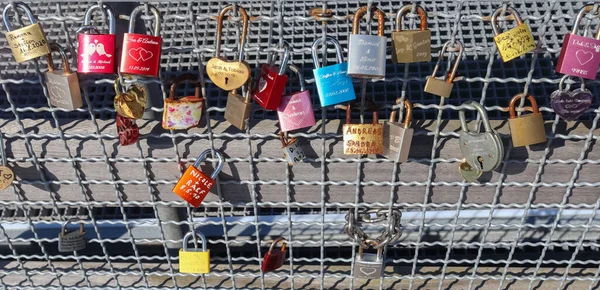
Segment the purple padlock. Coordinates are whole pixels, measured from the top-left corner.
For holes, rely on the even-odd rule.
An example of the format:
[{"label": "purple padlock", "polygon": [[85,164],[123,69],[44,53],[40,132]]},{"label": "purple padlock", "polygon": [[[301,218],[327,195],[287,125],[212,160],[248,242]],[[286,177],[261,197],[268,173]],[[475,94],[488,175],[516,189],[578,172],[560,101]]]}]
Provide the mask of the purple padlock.
[{"label": "purple padlock", "polygon": [[282,133],[308,127],[315,125],[315,120],[310,92],[305,87],[304,79],[297,66],[290,64],[289,67],[291,71],[297,74],[300,83],[301,91],[286,95],[283,96],[277,111],[280,125]]},{"label": "purple padlock", "polygon": [[559,84],[559,89],[555,91],[551,94],[551,105],[556,114],[566,121],[573,121],[577,119],[586,112],[586,110],[592,105],[593,96],[591,92],[585,88],[584,80],[580,78],[581,83],[581,87],[569,92],[569,88],[563,89],[563,83],[569,76],[565,75],[561,80]]},{"label": "purple padlock", "polygon": [[595,39],[578,35],[577,34],[581,19],[593,8],[593,5],[585,5],[579,12],[576,18],[572,32],[566,35],[558,58],[558,62],[556,68],[556,72],[564,74],[594,80],[600,65],[600,28],[598,31]]}]

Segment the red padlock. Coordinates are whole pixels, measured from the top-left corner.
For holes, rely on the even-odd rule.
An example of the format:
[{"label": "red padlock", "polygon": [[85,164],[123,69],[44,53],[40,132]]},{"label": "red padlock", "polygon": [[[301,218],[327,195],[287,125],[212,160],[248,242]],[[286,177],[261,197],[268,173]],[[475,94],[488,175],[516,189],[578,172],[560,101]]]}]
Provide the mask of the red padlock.
[{"label": "red padlock", "polygon": [[259,78],[252,94],[254,100],[262,107],[268,110],[277,110],[284,92],[288,77],[285,73],[290,55],[288,47],[284,45],[285,52],[280,66],[278,67],[271,64],[262,64]]},{"label": "red padlock", "polygon": [[[268,252],[264,256],[261,267],[262,272],[268,272],[273,271],[279,268],[283,265],[286,255],[286,245],[285,238],[280,237],[273,241],[270,247]],[[281,248],[275,249],[274,248],[279,242],[283,242]]]},{"label": "red padlock", "polygon": [[[113,74],[115,71],[115,20],[113,10],[107,5],[103,5],[102,8],[97,3],[88,8],[85,15],[84,22],[84,26],[77,30],[78,36],[78,73],[84,73]],[[109,23],[109,29],[108,34],[101,34],[97,27],[91,25],[92,15],[95,10],[101,10],[105,10]],[[93,34],[85,33],[81,32],[93,31]]]},{"label": "red padlock", "polygon": [[193,165],[188,167],[173,189],[171,190],[196,208],[199,206],[215,183],[215,179],[221,170],[224,162],[224,159],[222,155],[218,150],[214,150],[215,154],[219,161],[217,166],[213,173],[209,177],[198,169],[201,162],[205,160],[208,155],[212,153],[210,149],[202,152]]},{"label": "red padlock", "polygon": [[135,28],[135,22],[136,18],[141,11],[145,9],[143,5],[135,7],[130,16],[129,28],[128,33],[124,34],[120,68],[120,72],[126,74],[140,75],[153,77],[157,77],[159,72],[161,51],[161,44],[162,40],[160,36],[160,11],[155,7],[149,4],[149,9],[155,17],[154,35],[140,34],[133,33]]},{"label": "red padlock", "polygon": [[125,146],[133,144],[138,141],[139,135],[139,128],[133,119],[121,116],[120,114],[116,114],[116,123],[119,140],[121,146]]}]

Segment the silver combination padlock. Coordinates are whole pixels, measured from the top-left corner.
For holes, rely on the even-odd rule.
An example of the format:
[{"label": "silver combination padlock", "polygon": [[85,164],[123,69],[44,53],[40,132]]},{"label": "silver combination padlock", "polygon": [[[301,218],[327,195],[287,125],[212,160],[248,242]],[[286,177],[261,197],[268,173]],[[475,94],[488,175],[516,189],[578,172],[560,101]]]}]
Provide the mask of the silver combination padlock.
[{"label": "silver combination padlock", "polygon": [[485,108],[479,103],[471,101],[464,104],[474,107],[478,112],[481,117],[485,132],[476,132],[470,131],[466,123],[464,110],[459,110],[459,116],[462,130],[459,135],[460,149],[467,163],[475,170],[484,172],[494,170],[502,163],[503,157],[503,145],[500,137],[496,131],[492,129]]},{"label": "silver combination padlock", "polygon": [[86,241],[84,228],[84,224],[82,223],[79,224],[79,230],[75,230],[67,233],[67,227],[72,221],[67,221],[62,225],[61,232],[58,237],[58,248],[59,252],[71,252],[75,251],[82,250],[86,247]]},{"label": "silver combination padlock", "polygon": [[353,20],[352,33],[349,38],[349,48],[348,75],[357,78],[384,79],[385,75],[387,39],[384,35],[385,23],[385,14],[375,6],[371,6],[371,11],[378,21],[378,31],[377,35],[363,35],[359,33],[360,20],[367,12],[368,6],[362,6],[355,12]]},{"label": "silver combination padlock", "polygon": [[287,161],[289,166],[292,166],[299,162],[302,162],[306,157],[306,156],[300,145],[299,141],[293,137],[290,141],[288,141],[285,133],[281,132],[280,135],[280,139],[282,143],[282,150]]},{"label": "silver combination padlock", "polygon": [[363,247],[359,246],[359,250],[356,256],[354,264],[354,278],[371,279],[380,279],[383,273],[384,259],[381,248],[377,249],[377,254],[369,253],[365,254]]},{"label": "silver combination padlock", "polygon": [[[407,98],[404,102],[404,106],[406,109],[406,115],[404,123],[396,122],[396,111],[391,112],[389,121],[384,124],[384,155],[388,158],[397,162],[407,162],[414,131],[411,127],[412,115],[412,104]],[[397,98],[396,104],[401,104],[401,98]]]}]

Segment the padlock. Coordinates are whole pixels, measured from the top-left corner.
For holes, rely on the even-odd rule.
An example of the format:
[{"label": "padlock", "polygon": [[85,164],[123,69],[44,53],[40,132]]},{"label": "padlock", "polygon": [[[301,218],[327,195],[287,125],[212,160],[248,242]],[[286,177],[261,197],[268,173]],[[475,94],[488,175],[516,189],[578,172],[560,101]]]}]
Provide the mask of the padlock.
[{"label": "padlock", "polygon": [[125,146],[130,145],[136,143],[139,138],[139,128],[134,119],[127,118],[120,115],[121,114],[116,114],[116,122],[117,130],[119,138],[119,142],[121,146]]},{"label": "padlock", "polygon": [[505,10],[501,7],[494,11],[491,18],[491,22],[493,30],[495,42],[503,62],[507,62],[526,53],[534,50],[536,46],[533,36],[527,24],[522,21],[522,19],[517,11],[511,7],[507,7],[507,12],[513,16],[517,24],[517,26],[500,34],[500,30],[497,24],[497,20],[501,12]]},{"label": "padlock", "polygon": [[578,13],[574,23],[572,32],[565,36],[559,56],[556,68],[556,72],[564,74],[592,80],[596,78],[597,72],[600,65],[600,27],[597,31],[595,39],[583,36],[577,35],[578,29],[581,21],[585,15],[591,11],[595,5],[591,4],[583,7]]},{"label": "padlock", "polygon": [[[179,250],[179,272],[189,274],[205,274],[210,272],[210,250],[207,250],[207,242],[206,238],[204,234],[200,232],[189,232],[184,236],[183,241],[182,249]],[[188,249],[188,243],[190,238],[193,237],[195,238],[195,234],[199,236],[202,244],[202,249],[200,250],[196,247],[193,249]]]},{"label": "padlock", "polygon": [[[203,106],[205,99],[202,97],[200,83],[197,76],[193,74],[183,74],[176,79],[171,86],[169,97],[164,100],[164,107],[162,123],[162,127],[168,130],[187,129],[198,125],[201,120]],[[195,95],[183,97],[184,98],[175,99],[175,93],[177,85],[185,82],[188,82],[195,85]]]},{"label": "padlock", "polygon": [[[286,241],[284,237],[280,237],[273,241],[270,247],[268,252],[264,255],[263,260],[261,266],[261,270],[264,272],[270,272],[275,270],[281,267],[285,261],[286,255]],[[275,246],[281,242],[281,248],[275,248]]]},{"label": "padlock", "polygon": [[284,154],[284,157],[287,161],[289,166],[292,166],[299,162],[301,162],[307,157],[302,149],[299,141],[295,138],[292,138],[289,142],[287,139],[286,133],[280,131],[280,140],[282,144],[282,150]]},{"label": "padlock", "polygon": [[[98,4],[94,4],[87,9],[84,20],[84,26],[78,29],[78,73],[113,74],[115,71],[115,18],[111,7],[103,3],[102,7]],[[108,34],[99,32],[97,27],[91,25],[92,17],[95,10],[104,10],[108,18]],[[92,34],[88,33],[82,33],[86,31],[96,31]]]},{"label": "padlock", "polygon": [[250,77],[250,66],[243,60],[244,56],[244,46],[248,29],[248,22],[249,18],[246,12],[247,11],[238,5],[238,9],[243,23],[239,48],[239,59],[236,61],[228,61],[221,57],[220,58],[221,41],[221,37],[223,26],[223,20],[226,14],[233,9],[232,5],[226,7],[219,13],[217,21],[216,48],[215,56],[209,60],[206,66],[206,70],[207,74],[214,84],[224,90],[229,91],[238,89],[248,81]]},{"label": "padlock", "polygon": [[420,5],[416,5],[416,10],[419,16],[420,22],[420,29],[416,30],[402,30],[402,17],[413,9],[413,5],[404,5],[398,12],[396,18],[396,30],[392,32],[392,61],[395,63],[404,63],[427,62],[431,61],[431,31],[427,27],[427,14],[424,8]]},{"label": "padlock", "polygon": [[365,279],[379,279],[382,277],[384,265],[384,259],[382,251],[382,248],[378,248],[376,254],[370,253],[364,253],[364,248],[361,246],[359,246],[359,250],[355,258],[354,263],[354,278]]},{"label": "padlock", "polygon": [[128,33],[124,33],[121,58],[120,73],[153,77],[157,77],[160,68],[161,46],[162,40],[160,36],[160,31],[161,23],[159,10],[152,5],[148,5],[149,11],[154,15],[155,23],[153,35],[141,34],[134,33],[136,19],[139,13],[145,9],[144,4],[134,8],[130,16]]},{"label": "padlock", "polygon": [[45,82],[48,92],[50,103],[54,106],[69,110],[74,110],[81,107],[83,105],[77,72],[73,72],[70,67],[67,56],[62,47],[55,43],[50,44],[51,51],[59,52],[62,59],[62,69],[56,69],[53,62],[51,53],[47,55],[48,71],[44,72],[45,78]]},{"label": "padlock", "polygon": [[455,61],[451,71],[447,77],[444,73],[444,77],[440,80],[435,77],[439,69],[440,63],[444,60],[443,56],[444,52],[448,49],[450,45],[450,41],[446,42],[440,51],[438,60],[434,69],[431,76],[428,76],[426,82],[425,86],[424,91],[438,96],[446,98],[450,96],[454,84],[453,81],[456,76],[459,62],[462,57],[464,44],[459,40],[455,40],[458,47],[458,54]]},{"label": "padlock", "polygon": [[82,250],[86,247],[86,240],[85,235],[86,233],[84,229],[84,224],[82,223],[79,224],[79,230],[68,232],[67,227],[72,221],[66,221],[61,228],[61,232],[58,237],[58,252],[70,252]]},{"label": "padlock", "polygon": [[[389,159],[398,162],[404,162],[408,161],[408,156],[412,141],[414,131],[411,127],[412,115],[412,104],[408,99],[404,99],[404,106],[406,110],[406,114],[404,123],[396,122],[396,111],[392,111],[390,115],[390,120],[384,124],[384,141],[383,145],[384,151],[384,155]],[[396,99],[396,105],[401,104],[401,98]]]},{"label": "padlock", "polygon": [[285,95],[281,98],[281,102],[278,108],[278,117],[281,131],[286,132],[308,127],[315,125],[315,119],[310,91],[306,89],[304,78],[298,67],[292,64],[288,64],[290,70],[295,73],[298,77],[300,85],[300,91],[290,94]]},{"label": "padlock", "polygon": [[593,95],[589,90],[585,88],[585,84],[584,79],[580,78],[581,87],[569,92],[569,87],[563,89],[564,81],[571,77],[568,75],[564,75],[559,82],[559,89],[555,91],[551,94],[551,104],[552,108],[556,114],[566,121],[572,121],[576,120],[585,113],[587,109],[591,106],[593,99]]},{"label": "padlock", "polygon": [[260,74],[260,76],[257,81],[252,94],[254,100],[262,107],[268,110],[277,110],[284,92],[288,77],[285,73],[290,55],[287,45],[284,46],[285,51],[279,68],[270,64],[262,64]]},{"label": "padlock", "polygon": [[[376,105],[371,101],[367,101],[369,108],[373,113],[373,124],[351,124],[351,106],[355,106],[355,104],[349,103],[346,107],[346,124],[343,125],[344,154],[383,154],[383,125],[378,122],[378,115]],[[358,101],[354,101],[354,103],[358,103]]]},{"label": "padlock", "polygon": [[[135,84],[130,85],[129,89],[125,90],[121,90],[119,85],[121,84],[121,79],[120,77],[115,80],[114,89],[116,93],[116,97],[114,99],[114,105],[116,112],[124,117],[135,119],[140,119],[145,111],[146,105],[146,94],[145,89]],[[124,77],[130,80],[132,79],[128,74]]]},{"label": "padlock", "polygon": [[337,64],[321,67],[318,59],[317,52],[318,47],[322,40],[322,37],[315,40],[311,48],[314,66],[313,72],[319,98],[322,107],[333,105],[354,100],[356,99],[354,87],[351,78],[347,75],[348,67],[348,62],[343,62],[343,58],[340,44],[336,39],[330,36],[326,36],[326,43],[332,43],[336,50],[337,60]]},{"label": "padlock", "polygon": [[245,91],[242,87],[242,93],[245,97],[239,94],[237,94],[235,90],[230,92],[229,93],[227,100],[224,117],[232,125],[240,130],[246,130],[246,122],[250,117],[252,110],[252,105],[250,93],[251,89],[247,88]]},{"label": "padlock", "polygon": [[521,99],[521,95],[516,95],[511,101],[509,107],[509,112],[510,116],[508,121],[513,144],[513,147],[518,147],[541,143],[547,141],[543,117],[539,111],[535,98],[530,95],[526,95],[532,106],[524,109],[529,109],[533,112],[530,114],[522,115],[517,117],[515,109],[516,103]]},{"label": "padlock", "polygon": [[368,6],[362,6],[355,12],[353,20],[352,33],[349,38],[349,48],[348,75],[352,77],[358,78],[381,79],[385,78],[386,60],[386,50],[387,40],[384,35],[385,23],[385,14],[373,5],[370,10],[378,20],[378,30],[377,35],[363,35],[359,34],[360,20],[367,12]]},{"label": "padlock", "polygon": [[[14,7],[12,3],[7,4],[3,11],[2,18],[7,31],[5,34],[9,46],[16,61],[18,62],[22,62],[46,55],[50,54],[50,48],[45,35],[41,26],[37,21],[30,8],[24,2],[14,2]],[[18,8],[24,11],[31,23],[30,25],[14,30],[8,16],[8,12],[11,8],[16,10]]]},{"label": "padlock", "polygon": [[224,159],[222,155],[218,150],[214,150],[215,157],[219,159],[217,167],[209,177],[199,169],[200,163],[206,159],[209,154],[211,154],[211,150],[209,149],[201,153],[193,165],[188,167],[172,190],[176,194],[193,206],[198,207],[210,191],[210,189],[214,186],[216,178],[223,167]]},{"label": "padlock", "polygon": [[463,104],[474,107],[479,114],[484,127],[484,132],[474,132],[469,130],[467,124],[464,110],[459,110],[459,116],[461,127],[461,131],[459,134],[459,146],[462,154],[465,160],[471,167],[459,167],[459,169],[468,170],[474,169],[477,171],[485,172],[494,170],[501,164],[504,156],[504,148],[500,137],[496,131],[492,127],[489,121],[487,113],[484,107],[477,102],[471,101]]}]

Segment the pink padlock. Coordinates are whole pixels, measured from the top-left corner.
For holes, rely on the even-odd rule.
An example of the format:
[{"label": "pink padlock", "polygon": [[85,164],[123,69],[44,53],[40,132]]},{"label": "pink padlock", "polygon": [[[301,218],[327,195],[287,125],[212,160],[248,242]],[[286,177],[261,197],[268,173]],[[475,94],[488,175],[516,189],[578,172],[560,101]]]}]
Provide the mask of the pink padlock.
[{"label": "pink padlock", "polygon": [[301,91],[282,96],[280,104],[277,110],[280,125],[282,132],[286,132],[308,127],[315,125],[315,120],[310,92],[305,87],[304,79],[298,67],[292,64],[288,65],[290,70],[298,75]]},{"label": "pink padlock", "polygon": [[556,67],[556,72],[564,74],[594,80],[600,65],[600,27],[598,30],[595,39],[578,35],[577,34],[581,19],[592,9],[594,4],[584,6],[579,12],[574,23],[572,32],[565,36]]},{"label": "pink padlock", "polygon": [[[87,9],[84,20],[84,26],[78,30],[78,73],[85,73],[112,74],[115,72],[115,20],[113,10],[107,5],[103,4],[102,7],[98,4],[94,4]],[[101,34],[98,28],[91,25],[92,15],[95,10],[104,10],[108,18],[108,23],[109,27],[108,34]],[[89,31],[95,32],[90,35]]]}]

